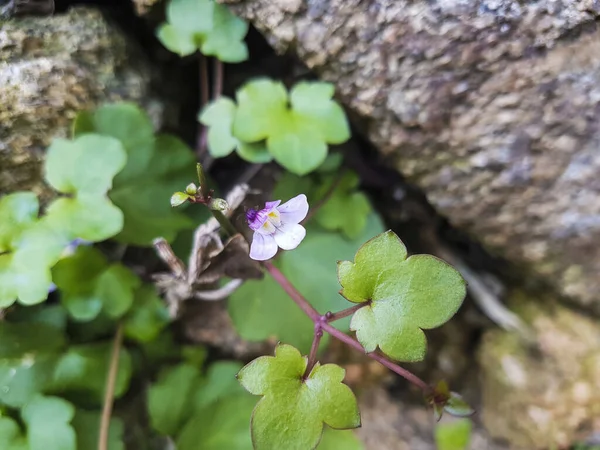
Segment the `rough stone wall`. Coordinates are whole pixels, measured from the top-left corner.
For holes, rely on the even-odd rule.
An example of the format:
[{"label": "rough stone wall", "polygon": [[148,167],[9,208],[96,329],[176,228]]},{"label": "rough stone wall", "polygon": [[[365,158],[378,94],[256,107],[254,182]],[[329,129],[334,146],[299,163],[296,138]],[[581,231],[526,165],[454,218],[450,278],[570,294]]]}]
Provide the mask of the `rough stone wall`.
[{"label": "rough stone wall", "polygon": [[73,8],[68,13],[45,18],[28,18],[0,21],[0,194],[17,190],[33,190],[45,201],[51,195],[40,177],[44,151],[54,137],[68,136],[70,124],[78,111],[92,108],[105,101],[130,100],[149,106],[150,71],[138,53],[127,43],[123,34],[105,20],[98,10],[85,8]]},{"label": "rough stone wall", "polygon": [[600,313],[600,182],[597,174],[600,167],[600,36],[595,21],[600,14],[600,0],[543,0],[528,2],[507,0],[225,0],[236,13],[252,21],[279,52],[292,51],[324,79],[336,83],[339,96],[380,151],[393,160],[400,171],[424,190],[432,204],[455,225],[469,232],[489,249],[554,286],[558,292]]}]

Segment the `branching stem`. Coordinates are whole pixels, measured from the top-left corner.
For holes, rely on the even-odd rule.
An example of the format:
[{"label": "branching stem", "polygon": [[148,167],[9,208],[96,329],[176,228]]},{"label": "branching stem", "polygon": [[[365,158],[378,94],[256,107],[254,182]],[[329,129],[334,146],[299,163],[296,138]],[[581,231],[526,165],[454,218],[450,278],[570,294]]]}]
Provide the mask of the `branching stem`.
[{"label": "branching stem", "polygon": [[329,312],[326,314],[327,322],[331,322],[336,321],[349,316],[353,314],[360,309],[367,306],[371,304],[371,300],[359,303],[349,308],[333,313]]},{"label": "branching stem", "polygon": [[323,335],[322,325],[321,322],[314,323],[314,328],[315,326],[313,340],[307,363],[307,366],[303,378],[305,380],[308,378],[317,360],[317,355],[320,342]]},{"label": "branching stem", "polygon": [[[322,316],[293,285],[282,272],[269,261],[261,263],[265,269],[284,290],[302,311],[313,321],[315,333],[304,378],[308,376],[314,366],[320,341],[324,330],[350,347],[366,354],[370,358],[377,361],[419,388],[426,394],[431,393],[431,387],[425,382],[411,372],[396,364],[377,352],[366,352],[365,348],[354,338],[335,328],[329,322],[349,316],[359,309],[370,304],[370,301],[359,304],[336,313],[328,312]],[[212,213],[228,232],[232,235],[238,233],[229,219],[218,211],[212,211]],[[222,217],[218,217],[219,213]]]}]

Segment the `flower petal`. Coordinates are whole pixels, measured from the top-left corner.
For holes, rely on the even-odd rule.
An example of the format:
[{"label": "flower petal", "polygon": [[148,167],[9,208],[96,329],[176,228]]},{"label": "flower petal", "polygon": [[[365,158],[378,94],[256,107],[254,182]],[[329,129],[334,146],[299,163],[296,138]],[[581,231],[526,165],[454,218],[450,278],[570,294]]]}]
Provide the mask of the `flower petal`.
[{"label": "flower petal", "polygon": [[253,238],[250,249],[249,257],[255,260],[262,261],[267,260],[273,257],[277,252],[278,247],[273,235],[265,235],[255,232]]},{"label": "flower petal", "polygon": [[281,200],[274,200],[276,201],[266,202],[265,207],[265,209],[269,211],[269,212],[273,209],[279,206],[281,202]]},{"label": "flower petal", "polygon": [[298,224],[290,223],[283,223],[277,230],[274,236],[274,240],[279,247],[285,250],[291,250],[296,248],[304,238],[306,234],[306,231],[304,227]]},{"label": "flower petal", "polygon": [[307,200],[306,194],[301,194],[291,199],[277,208],[281,215],[281,222],[286,223],[297,224],[305,218],[308,212],[309,206]]}]

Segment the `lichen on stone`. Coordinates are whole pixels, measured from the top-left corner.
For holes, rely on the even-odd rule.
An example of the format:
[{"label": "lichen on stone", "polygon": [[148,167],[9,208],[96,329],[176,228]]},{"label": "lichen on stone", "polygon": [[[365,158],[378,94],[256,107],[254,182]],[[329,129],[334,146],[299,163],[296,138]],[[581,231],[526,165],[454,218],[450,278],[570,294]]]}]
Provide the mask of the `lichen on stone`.
[{"label": "lichen on stone", "polygon": [[70,124],[78,111],[92,108],[105,101],[130,100],[148,103],[150,81],[149,68],[138,50],[127,41],[123,33],[105,19],[99,11],[91,8],[76,7],[61,15],[43,18],[25,17],[2,22],[0,28],[0,121],[0,195],[15,190],[33,190],[45,201],[52,195],[41,179],[41,167],[45,149],[54,137],[68,136]]}]

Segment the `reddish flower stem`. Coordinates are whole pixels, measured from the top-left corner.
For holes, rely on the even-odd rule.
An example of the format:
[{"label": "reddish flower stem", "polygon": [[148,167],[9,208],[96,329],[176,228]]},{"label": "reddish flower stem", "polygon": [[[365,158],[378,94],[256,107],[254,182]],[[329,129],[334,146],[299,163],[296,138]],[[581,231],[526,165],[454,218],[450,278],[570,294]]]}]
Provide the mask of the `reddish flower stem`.
[{"label": "reddish flower stem", "polygon": [[[315,333],[325,331],[344,343],[355,349],[364,353],[369,357],[379,362],[386,367],[421,389],[426,393],[430,392],[430,388],[428,384],[406,369],[390,361],[380,354],[375,352],[371,352],[367,353],[362,345],[355,339],[338,330],[328,323],[335,314],[330,314],[320,315],[316,310],[291,283],[279,269],[269,262],[264,262],[263,265],[276,282],[278,283],[291,298],[311,319],[315,324]],[[315,337],[309,358],[309,362],[305,376],[312,370],[315,362],[319,343]],[[341,318],[351,314],[358,308],[367,305],[364,303],[339,312],[345,314]]]},{"label": "reddish flower stem", "polygon": [[[309,356],[307,367],[304,376],[307,376],[315,365],[318,348],[323,331],[326,331],[334,337],[349,346],[364,353],[369,357],[377,361],[395,373],[401,376],[422,390],[425,394],[429,394],[431,390],[430,386],[414,374],[389,360],[384,356],[376,352],[367,352],[361,344],[354,338],[338,330],[327,322],[346,317],[362,307],[366,306],[369,302],[362,303],[336,313],[329,313],[321,315],[292,284],[280,270],[269,261],[265,261],[261,264],[273,278],[284,290],[302,311],[312,320],[315,325],[315,333]],[[225,217],[229,224],[228,230],[234,228],[229,219]],[[211,211],[214,215],[216,211]]]},{"label": "reddish flower stem", "polygon": [[317,359],[317,354],[320,342],[323,335],[322,325],[321,322],[317,322],[315,325],[313,340],[307,363],[307,366],[303,378],[305,380],[307,379],[315,364]]},{"label": "reddish flower stem", "polygon": [[429,392],[431,389],[428,384],[409,371],[387,359],[385,356],[375,352],[367,352],[364,348],[358,341],[330,325],[326,323],[321,325],[322,329],[330,334],[337,339],[349,346],[357,350],[365,353],[368,357],[377,361],[386,367],[418,387],[425,392]]},{"label": "reddish flower stem", "polygon": [[267,261],[262,263],[265,268],[273,278],[302,310],[305,314],[309,316],[314,323],[317,323],[321,321],[321,316],[318,312],[302,295],[291,283],[280,270],[271,263]]}]

